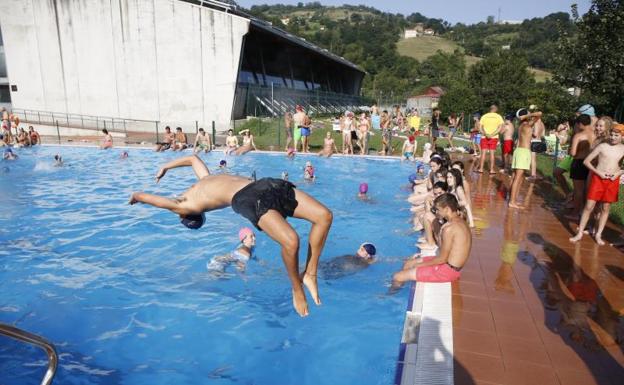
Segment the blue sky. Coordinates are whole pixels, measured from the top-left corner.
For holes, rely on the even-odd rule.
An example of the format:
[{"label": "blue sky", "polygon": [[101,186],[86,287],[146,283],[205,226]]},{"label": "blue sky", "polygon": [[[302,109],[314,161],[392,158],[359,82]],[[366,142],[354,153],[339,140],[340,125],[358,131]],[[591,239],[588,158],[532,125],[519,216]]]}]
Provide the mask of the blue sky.
[{"label": "blue sky", "polygon": [[[554,12],[570,12],[570,5],[574,3],[578,4],[580,14],[585,13],[591,4],[591,0],[428,0],[424,1],[420,0],[358,0],[354,1],[346,0],[319,0],[323,5],[362,4],[385,11],[407,15],[414,12],[418,12],[430,18],[442,18],[454,24],[458,22],[469,24],[485,21],[488,15],[498,16],[498,8],[501,12],[501,20],[522,20],[527,18],[542,17]],[[248,8],[256,4],[298,4],[298,0],[235,0],[242,6]],[[301,1],[305,3],[309,1]]]}]

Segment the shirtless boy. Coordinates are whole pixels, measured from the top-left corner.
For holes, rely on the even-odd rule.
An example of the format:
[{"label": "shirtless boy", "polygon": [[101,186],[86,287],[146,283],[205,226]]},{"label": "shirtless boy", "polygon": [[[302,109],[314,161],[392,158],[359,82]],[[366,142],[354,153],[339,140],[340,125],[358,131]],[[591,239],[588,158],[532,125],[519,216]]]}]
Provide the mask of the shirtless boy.
[{"label": "shirtless boy", "polygon": [[[142,192],[133,193],[128,204],[145,203],[160,208],[167,209],[180,216],[182,224],[191,229],[199,229],[206,221],[203,213],[231,206],[234,211],[249,220],[258,229],[265,232],[281,246],[282,258],[291,282],[294,308],[300,316],[308,316],[308,307],[302,284],[305,285],[316,304],[320,305],[317,283],[318,260],[323,248],[333,219],[332,212],[319,202],[287,181],[270,178],[265,178],[255,181],[237,176],[223,174],[211,175],[207,167],[197,156],[193,155],[171,161],[161,168],[156,176],[156,183],[172,168],[191,166],[199,180],[179,197],[174,199],[163,197]],[[300,274],[298,270],[299,236],[287,221],[285,217],[292,217],[308,220],[312,225],[309,236],[308,255],[304,271]]]},{"label": "shirtless boy", "polygon": [[515,130],[513,123],[514,114],[507,114],[505,117],[505,121],[501,131],[501,133],[503,136],[502,159],[502,167],[500,170],[500,172],[504,173],[511,170],[511,162],[513,151],[513,138]]},{"label": "shirtless boy", "polygon": [[440,231],[441,242],[440,251],[437,257],[414,258],[405,262],[402,270],[394,274],[391,291],[398,289],[406,282],[412,280],[420,282],[451,282],[460,278],[460,272],[469,257],[472,240],[471,231],[460,213],[459,203],[454,195],[446,193],[434,199],[434,206],[437,218],[446,220]]},{"label": "shirtless boy", "polygon": [[172,147],[172,151],[177,151],[177,150],[181,151],[187,148],[188,146],[188,142],[187,135],[183,132],[181,127],[177,127],[176,130],[175,136],[175,140]]},{"label": "shirtless boy", "polygon": [[584,161],[591,151],[591,147],[595,139],[594,129],[590,115],[582,114],[577,119],[578,131],[573,137],[570,149],[570,154],[573,158],[570,171],[570,177],[573,182],[573,198],[574,210],[568,217],[577,220],[581,213],[584,199],[586,184],[589,174],[589,169],[585,166]]},{"label": "shirtless boy", "polygon": [[412,161],[415,157],[416,145],[414,136],[410,135],[404,142],[402,149],[402,152],[403,156],[402,160],[410,160],[410,156],[412,159]]},{"label": "shirtless boy", "polygon": [[206,154],[212,150],[212,145],[210,136],[205,132],[203,128],[199,128],[198,133],[195,140],[194,147],[194,154],[203,150]]},{"label": "shirtless boy", "polygon": [[332,139],[332,134],[329,130],[326,134],[326,139],[325,137],[324,142],[323,149],[319,152],[319,156],[321,156],[330,157],[334,152],[335,150],[336,154],[338,151],[333,138]]},{"label": "shirtless boy", "polygon": [[513,176],[509,206],[510,208],[521,209],[524,207],[519,206],[517,202],[517,197],[522,184],[524,173],[529,171],[531,167],[531,156],[530,145],[533,129],[533,119],[541,116],[541,112],[529,113],[527,109],[522,109],[517,112],[516,116],[520,119],[522,123],[519,127],[518,145],[513,154],[512,164]]},{"label": "shirtless boy", "polygon": [[166,125],[165,130],[165,132],[163,136],[163,141],[161,142],[156,143],[155,151],[158,152],[162,152],[167,150],[170,149],[175,140],[175,136],[171,131],[170,127]]},{"label": "shirtless boy", "polygon": [[[620,178],[624,171],[619,167],[624,157],[624,144],[622,144],[622,135],[624,135],[624,124],[618,124],[612,127],[609,140],[598,145],[585,159],[583,163],[592,173],[587,196],[587,201],[581,217],[579,228],[577,233],[574,237],[570,238],[571,243],[581,240],[584,230],[597,202],[600,202],[602,207],[598,227],[595,234],[595,240],[600,245],[606,244],[602,239],[602,233],[606,224],[609,215],[610,205],[618,201]],[[599,163],[595,166],[591,163],[597,158]]]}]

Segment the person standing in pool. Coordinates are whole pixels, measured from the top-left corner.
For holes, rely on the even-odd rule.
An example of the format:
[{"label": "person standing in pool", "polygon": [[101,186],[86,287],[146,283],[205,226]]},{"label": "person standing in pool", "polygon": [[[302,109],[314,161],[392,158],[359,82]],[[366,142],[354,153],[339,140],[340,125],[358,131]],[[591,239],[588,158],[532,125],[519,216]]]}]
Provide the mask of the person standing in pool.
[{"label": "person standing in pool", "polygon": [[460,278],[462,269],[469,257],[472,243],[471,231],[460,213],[460,207],[455,195],[445,193],[437,197],[434,202],[435,213],[438,219],[446,221],[440,231],[440,253],[435,257],[412,258],[406,261],[403,266],[402,270],[394,274],[392,283],[391,292],[398,290],[407,281],[430,282],[451,282]]},{"label": "person standing in pool", "polygon": [[[191,229],[199,229],[205,222],[205,212],[216,210],[231,206],[233,211],[248,219],[258,230],[266,232],[268,236],[280,244],[282,256],[292,287],[293,305],[299,316],[308,316],[308,307],[303,287],[307,288],[315,304],[321,305],[317,284],[317,276],[318,262],[333,220],[332,212],[321,203],[306,193],[298,189],[290,182],[272,178],[265,178],[255,181],[243,177],[223,174],[211,175],[208,169],[198,156],[193,155],[173,160],[162,167],[156,175],[156,183],[171,169],[191,166],[199,180],[179,197],[173,199],[137,191],[130,196],[129,204],[143,203],[169,210],[179,215],[183,225]],[[292,217],[306,220],[312,224],[310,232],[306,265],[302,274],[298,272],[299,236],[285,218]]]}]

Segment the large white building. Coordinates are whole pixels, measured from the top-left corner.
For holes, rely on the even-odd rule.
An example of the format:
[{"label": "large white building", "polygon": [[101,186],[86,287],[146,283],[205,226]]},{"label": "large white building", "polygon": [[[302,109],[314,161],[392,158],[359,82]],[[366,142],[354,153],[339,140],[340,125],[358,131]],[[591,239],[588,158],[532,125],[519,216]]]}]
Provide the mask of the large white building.
[{"label": "large white building", "polygon": [[[296,103],[310,102],[314,93],[318,109],[322,110],[321,96],[358,96],[364,73],[354,65],[287,33],[238,11],[230,5],[210,0],[1,0],[0,5],[0,24],[4,45],[12,106],[16,108],[97,116],[160,121],[162,125],[195,125],[195,121],[206,128],[215,120],[218,130],[229,126],[231,119],[249,115],[251,111],[262,114],[276,114]],[[273,98],[269,106],[266,98],[268,88],[272,90]]]}]

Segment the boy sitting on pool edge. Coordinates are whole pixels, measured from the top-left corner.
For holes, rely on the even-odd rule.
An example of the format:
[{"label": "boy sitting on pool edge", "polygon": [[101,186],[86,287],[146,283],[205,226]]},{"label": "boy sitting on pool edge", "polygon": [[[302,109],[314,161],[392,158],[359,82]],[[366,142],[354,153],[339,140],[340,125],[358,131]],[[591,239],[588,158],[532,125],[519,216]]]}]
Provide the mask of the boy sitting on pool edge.
[{"label": "boy sitting on pool edge", "polygon": [[406,281],[431,282],[451,282],[460,278],[462,268],[466,262],[470,253],[472,240],[471,232],[466,222],[460,214],[460,207],[456,197],[448,192],[437,197],[434,202],[435,213],[438,218],[446,220],[440,231],[440,253],[435,257],[414,258],[405,262],[401,271],[394,273],[391,292],[397,291]]}]

